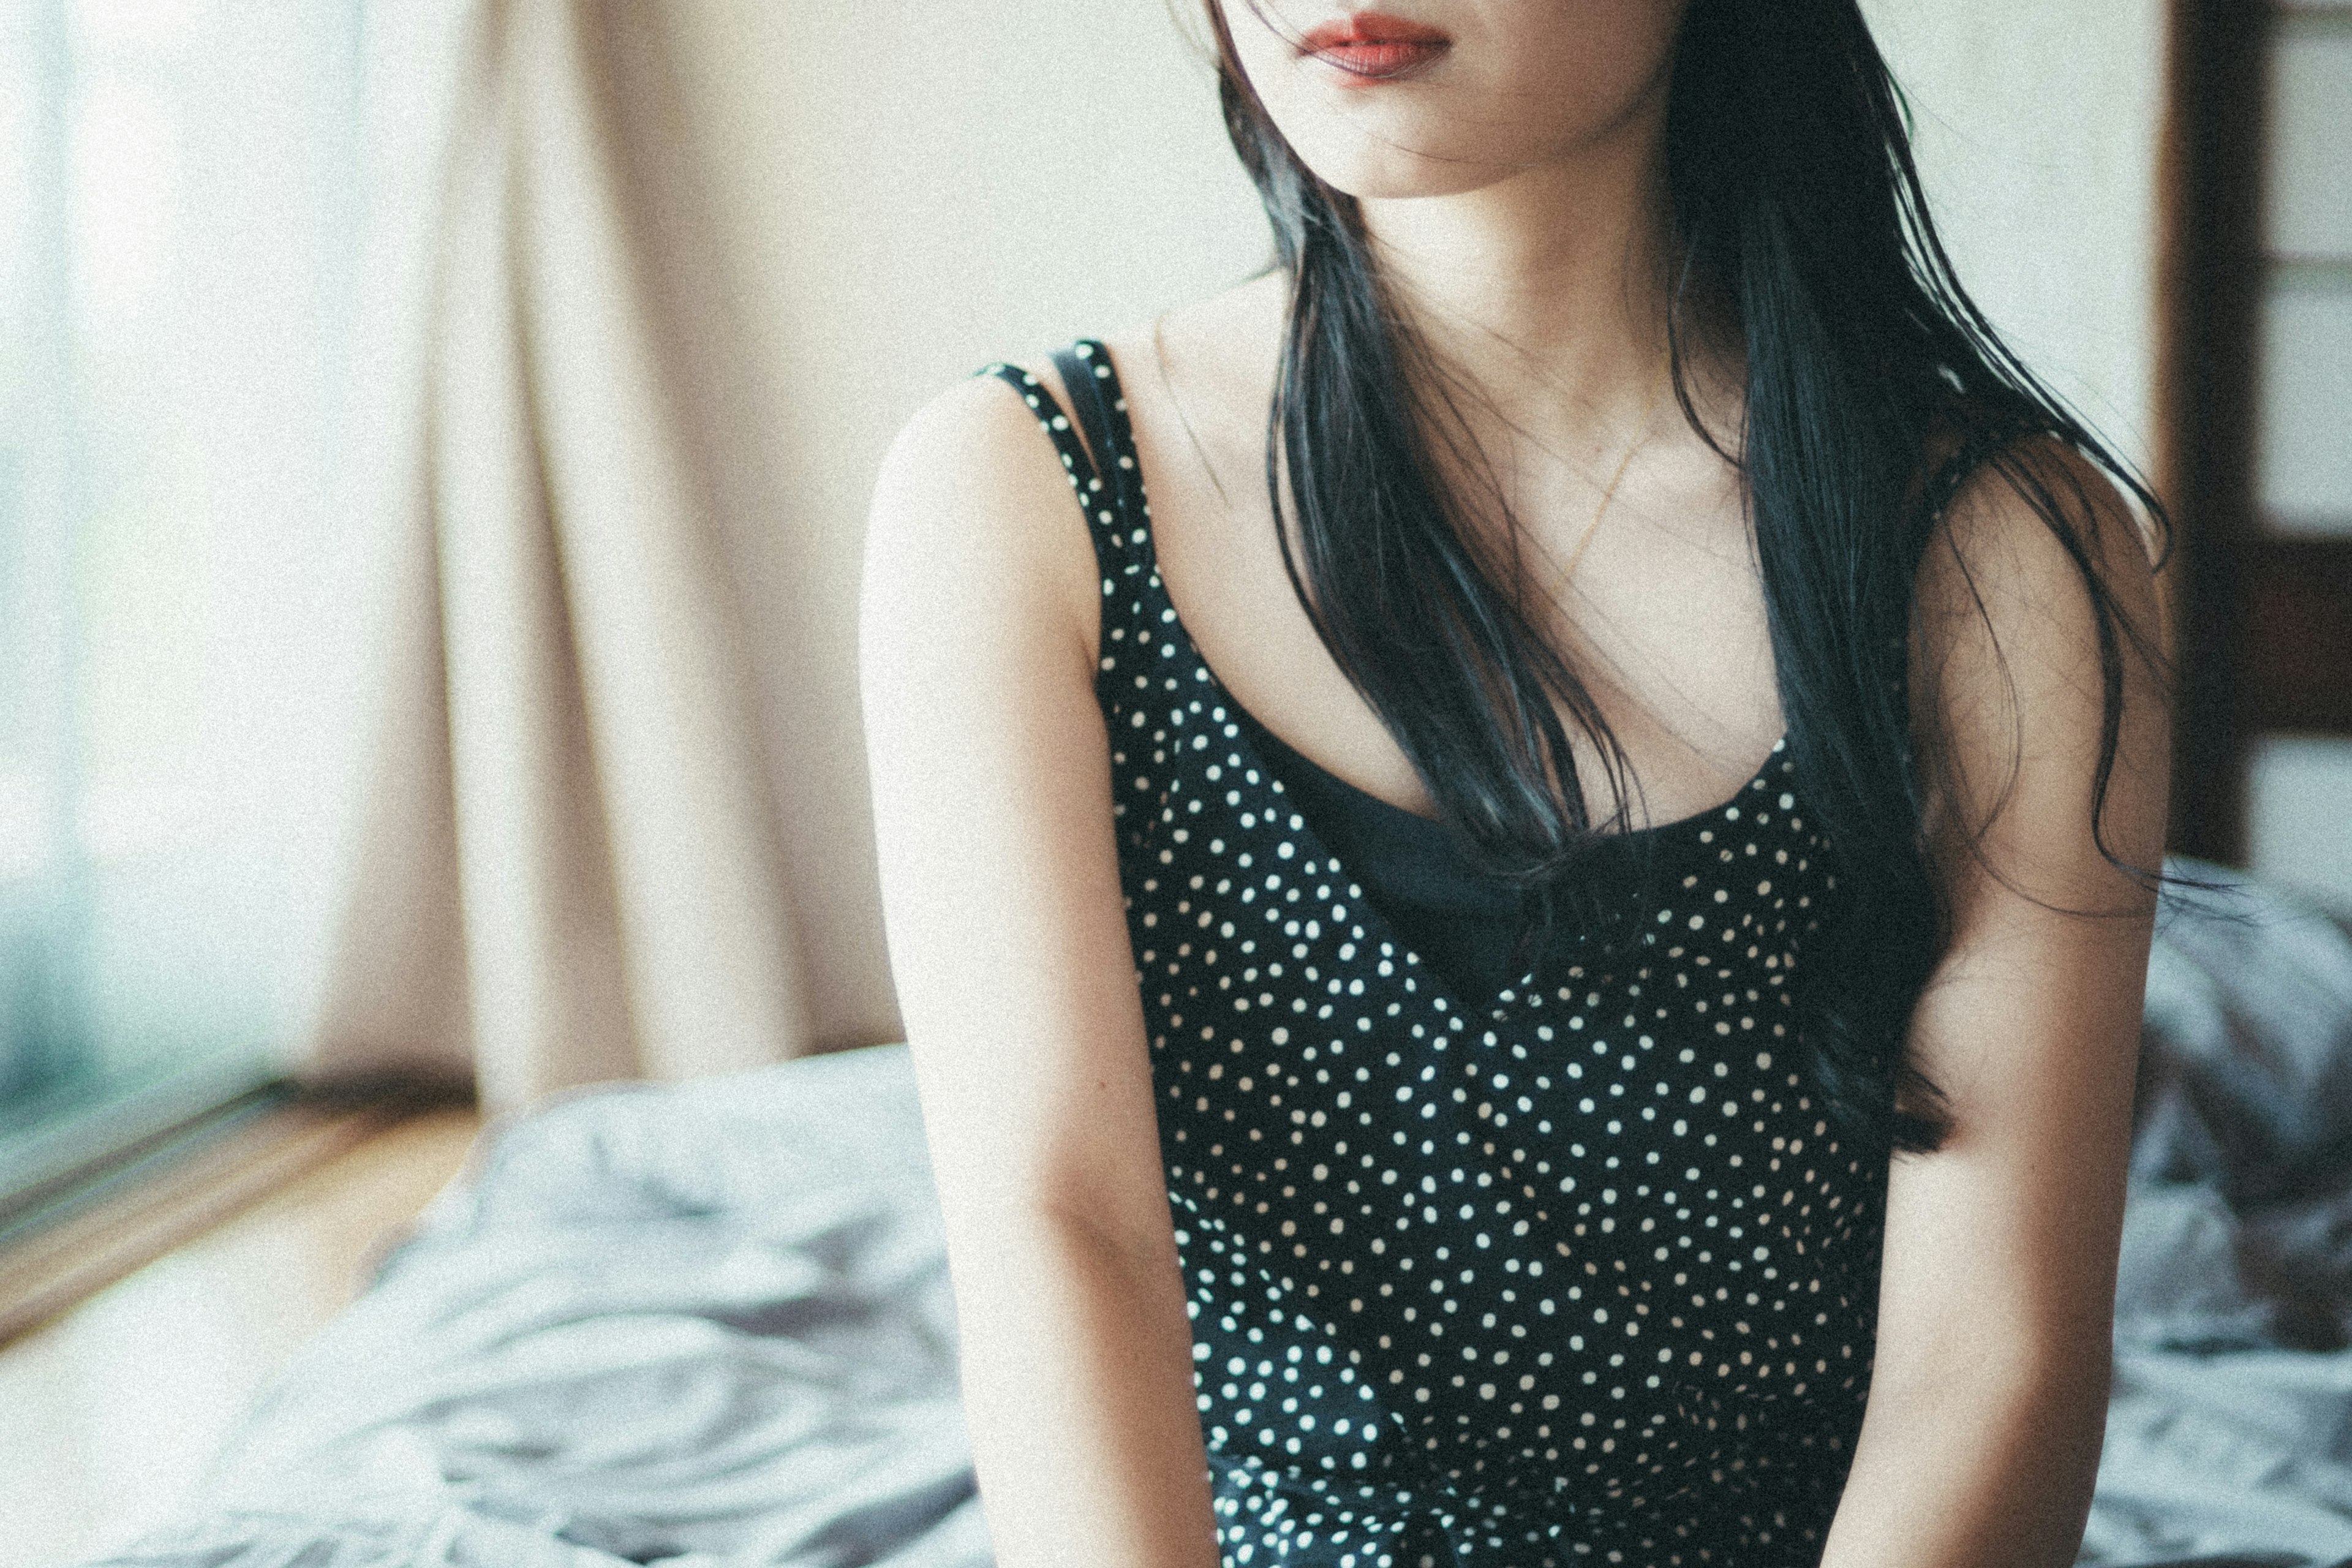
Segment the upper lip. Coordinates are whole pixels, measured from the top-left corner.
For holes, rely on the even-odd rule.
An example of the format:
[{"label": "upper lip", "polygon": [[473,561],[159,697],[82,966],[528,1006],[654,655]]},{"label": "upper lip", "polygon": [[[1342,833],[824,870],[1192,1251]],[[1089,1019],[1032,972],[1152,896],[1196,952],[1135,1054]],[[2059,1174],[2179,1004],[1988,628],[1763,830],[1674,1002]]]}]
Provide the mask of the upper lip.
[{"label": "upper lip", "polygon": [[1444,46],[1451,40],[1438,29],[1389,15],[1370,11],[1357,13],[1339,20],[1325,23],[1305,33],[1302,41],[1306,52],[1319,53],[1349,45],[1375,44]]}]

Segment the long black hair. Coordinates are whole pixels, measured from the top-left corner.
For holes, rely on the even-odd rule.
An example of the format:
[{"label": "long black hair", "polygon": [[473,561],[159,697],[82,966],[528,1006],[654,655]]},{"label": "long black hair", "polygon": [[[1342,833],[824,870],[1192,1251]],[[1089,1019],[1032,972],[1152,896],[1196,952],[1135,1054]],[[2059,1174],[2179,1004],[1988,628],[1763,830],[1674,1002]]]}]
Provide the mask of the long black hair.
[{"label": "long black hair", "polygon": [[[2120,730],[2126,657],[2161,658],[2101,578],[2085,489],[2032,451],[2054,440],[2115,478],[2162,531],[2164,512],[2143,481],[2019,362],[1961,288],[1930,218],[1909,143],[1906,108],[1854,0],[1690,0],[1675,46],[1664,134],[1675,247],[1668,341],[1683,414],[1742,474],[1791,755],[1811,811],[1833,848],[1842,889],[1809,1043],[1831,1107],[1851,1132],[1883,1149],[1932,1150],[1948,1130],[1938,1093],[1908,1059],[1905,1043],[1916,1000],[1948,939],[1922,826],[1927,786],[1943,781],[1937,735],[1915,732],[1909,675],[1916,581],[1945,503],[1973,473],[1996,469],[2038,513],[2074,562],[2095,615],[2105,706],[2092,822],[2095,842],[2122,869],[2100,831]],[[1384,288],[1355,199],[1322,183],[1289,148],[1246,79],[1217,0],[1208,0],[1229,135],[1261,195],[1293,294],[1267,435],[1266,476],[1294,587],[1323,641],[1412,761],[1440,811],[1489,866],[1539,891],[1562,886],[1604,837],[1627,826],[1635,785],[1599,705],[1527,604],[1515,552],[1480,546],[1435,458],[1454,456],[1439,367]],[[1745,346],[1745,423],[1728,442],[1708,432],[1693,400],[1689,357],[1709,311],[1727,313]],[[1601,756],[1612,817],[1589,821],[1566,727],[1574,723]]]}]

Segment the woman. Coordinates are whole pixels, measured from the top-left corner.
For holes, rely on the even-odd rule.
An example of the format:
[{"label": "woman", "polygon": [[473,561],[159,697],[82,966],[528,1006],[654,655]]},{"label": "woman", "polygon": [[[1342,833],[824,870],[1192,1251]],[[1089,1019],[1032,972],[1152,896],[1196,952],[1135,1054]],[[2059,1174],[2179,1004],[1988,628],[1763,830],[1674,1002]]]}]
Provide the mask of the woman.
[{"label": "woman", "polygon": [[875,501],[863,640],[889,936],[948,1223],[973,1447],[1003,1564],[1832,1563],[1842,1568],[2071,1563],[2099,1449],[2136,1035],[2166,783],[2150,555],[2107,456],[2002,350],[1951,279],[1920,200],[1894,89],[1852,0],[1395,0],[1399,15],[1347,14],[1321,0],[1211,0],[1229,128],[1273,218],[1280,265],[1234,291],[1034,368],[977,378],[919,416],[888,458]]}]

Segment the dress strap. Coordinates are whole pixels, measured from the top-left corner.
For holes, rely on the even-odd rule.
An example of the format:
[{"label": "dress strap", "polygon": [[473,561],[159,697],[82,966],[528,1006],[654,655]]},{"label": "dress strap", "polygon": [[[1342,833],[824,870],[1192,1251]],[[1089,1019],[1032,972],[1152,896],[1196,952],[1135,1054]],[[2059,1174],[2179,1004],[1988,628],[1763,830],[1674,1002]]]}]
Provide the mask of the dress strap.
[{"label": "dress strap", "polygon": [[982,372],[1003,381],[1022,395],[1053,442],[1083,507],[1108,595],[1115,579],[1133,578],[1151,572],[1148,520],[1125,403],[1108,354],[1098,341],[1082,340],[1053,356],[1076,410],[1076,423],[1040,378],[1017,366],[999,362]]},{"label": "dress strap", "polygon": [[1117,510],[1131,528],[1142,525],[1143,498],[1126,401],[1106,347],[1097,340],[1081,340],[1054,355],[1055,365],[1070,392],[1082,429],[1097,459],[1100,473],[1111,485]]}]

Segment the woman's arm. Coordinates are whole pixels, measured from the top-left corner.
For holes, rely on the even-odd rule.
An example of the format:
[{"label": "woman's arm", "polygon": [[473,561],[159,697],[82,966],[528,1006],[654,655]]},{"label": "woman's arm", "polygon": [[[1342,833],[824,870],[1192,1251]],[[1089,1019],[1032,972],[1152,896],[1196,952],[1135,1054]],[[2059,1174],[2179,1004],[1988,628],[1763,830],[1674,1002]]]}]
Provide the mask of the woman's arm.
[{"label": "woman's arm", "polygon": [[916,417],[887,458],[874,501],[862,604],[862,677],[887,931],[899,1004],[911,1045],[943,1209],[961,1336],[965,1403],[991,1532],[1003,1567],[1205,1568],[1218,1561],[1185,1309],[1157,1138],[1145,1034],[1116,859],[1107,734],[1093,691],[1099,585],[1080,509],[1051,447],[1011,390],[992,378],[954,389]]},{"label": "woman's arm", "polygon": [[[2110,1370],[2115,1277],[2153,896],[2101,858],[2089,831],[2104,695],[2092,612],[2076,567],[2009,482],[1988,472],[1963,491],[1922,572],[1914,707],[1939,711],[1958,783],[1931,804],[1929,842],[1951,892],[1952,944],[1920,999],[1912,1031],[1919,1065],[1948,1098],[1951,1136],[1936,1153],[1895,1158],[1890,1181],[1876,1359],[1865,1419],[1823,1562],[1828,1568],[2063,1568],[2075,1560],[2100,1451]],[[2159,677],[2126,643],[2124,724],[2102,824],[2107,843],[2127,864],[2154,868],[2163,849],[2168,732]],[[2087,542],[2124,614],[2152,638],[2159,612],[2139,531],[2110,485],[2073,455],[2042,449],[2031,459],[2060,500],[2088,497]]]}]

